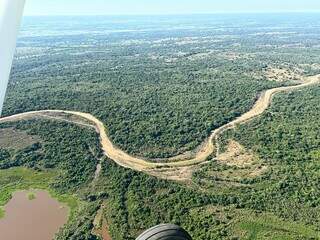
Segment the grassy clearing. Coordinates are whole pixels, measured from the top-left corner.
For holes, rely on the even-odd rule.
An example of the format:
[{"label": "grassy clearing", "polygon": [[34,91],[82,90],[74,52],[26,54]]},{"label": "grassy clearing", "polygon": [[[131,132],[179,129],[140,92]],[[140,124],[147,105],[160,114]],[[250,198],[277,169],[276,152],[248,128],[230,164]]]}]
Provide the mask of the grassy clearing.
[{"label": "grassy clearing", "polygon": [[319,239],[320,235],[315,229],[309,226],[295,222],[282,220],[275,216],[271,214],[264,213],[262,214],[258,214],[251,211],[240,211],[241,217],[239,221],[235,225],[235,231],[238,236],[242,236],[241,239],[252,240],[258,239],[261,240],[283,240],[306,239]]},{"label": "grassy clearing", "polygon": [[64,195],[58,194],[56,193],[51,190],[49,190],[50,195],[54,198],[58,200],[60,202],[66,204],[69,208],[70,209],[69,214],[69,221],[74,218],[76,213],[80,206],[79,206],[81,203],[77,198],[71,195],[63,194]]},{"label": "grassy clearing", "polygon": [[[70,209],[70,214],[69,219],[73,218],[79,206],[79,201],[73,196],[65,194],[59,194],[52,190],[49,185],[52,181],[57,175],[57,171],[43,171],[41,172],[24,168],[13,168],[6,170],[0,170],[0,217],[4,217],[4,212],[1,208],[6,205],[8,201],[12,198],[12,194],[17,191],[21,190],[38,189],[47,190],[53,198],[55,198],[60,202],[65,203]],[[34,199],[35,195],[29,193],[28,198],[30,200]]]},{"label": "grassy clearing", "polygon": [[49,184],[52,180],[55,175],[56,177],[56,172],[52,171],[44,172],[39,172],[31,170],[24,168],[13,168],[6,170],[0,170],[0,187],[1,185],[0,194],[0,206],[4,206],[11,198],[13,192],[20,190],[24,190],[33,188],[34,189],[49,189]]}]

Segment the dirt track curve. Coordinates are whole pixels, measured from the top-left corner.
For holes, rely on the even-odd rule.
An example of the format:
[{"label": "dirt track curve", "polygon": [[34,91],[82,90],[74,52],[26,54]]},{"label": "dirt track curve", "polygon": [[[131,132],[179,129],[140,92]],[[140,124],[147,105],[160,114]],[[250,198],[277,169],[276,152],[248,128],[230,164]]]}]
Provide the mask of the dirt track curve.
[{"label": "dirt track curve", "polygon": [[105,125],[98,119],[91,114],[74,111],[56,110],[46,110],[27,112],[6,117],[0,119],[0,123],[9,121],[13,121],[48,113],[56,113],[69,114],[83,118],[91,122],[95,125],[100,137],[102,148],[104,152],[107,156],[118,164],[124,167],[134,169],[134,170],[148,172],[153,169],[157,169],[163,167],[167,168],[172,167],[176,168],[189,166],[199,164],[205,162],[209,156],[215,152],[219,152],[219,146],[216,141],[223,131],[235,127],[235,125],[243,123],[263,113],[269,106],[272,100],[272,98],[276,93],[289,91],[304,87],[310,86],[320,82],[320,75],[307,77],[303,83],[299,85],[275,88],[263,92],[255,104],[250,110],[234,120],[214,130],[198,152],[192,158],[185,160],[170,162],[150,162],[128,154],[113,145],[106,133]]}]

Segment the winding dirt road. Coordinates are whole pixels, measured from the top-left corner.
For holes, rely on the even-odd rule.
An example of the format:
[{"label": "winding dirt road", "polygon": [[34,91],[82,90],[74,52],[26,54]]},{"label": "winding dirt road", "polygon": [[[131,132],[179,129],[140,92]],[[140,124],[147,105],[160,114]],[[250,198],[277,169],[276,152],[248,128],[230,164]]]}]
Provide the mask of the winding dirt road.
[{"label": "winding dirt road", "polygon": [[304,82],[302,84],[293,86],[281,87],[268,90],[262,93],[260,97],[255,104],[250,110],[234,120],[214,130],[198,152],[192,158],[185,160],[170,162],[150,162],[130,155],[113,145],[106,133],[105,125],[98,119],[91,114],[75,111],[53,110],[46,110],[27,112],[7,117],[1,118],[0,123],[19,120],[26,118],[35,117],[39,115],[54,113],[74,115],[85,119],[91,122],[95,125],[100,137],[102,148],[106,156],[107,156],[121,166],[139,171],[143,171],[149,173],[153,170],[161,168],[165,168],[172,167],[176,168],[190,166],[205,162],[210,155],[219,153],[219,147],[217,139],[225,130],[233,128],[238,124],[244,123],[262,114],[269,106],[275,93],[285,92],[309,86],[314,85],[320,82],[320,75],[315,75],[317,76],[306,77]]}]

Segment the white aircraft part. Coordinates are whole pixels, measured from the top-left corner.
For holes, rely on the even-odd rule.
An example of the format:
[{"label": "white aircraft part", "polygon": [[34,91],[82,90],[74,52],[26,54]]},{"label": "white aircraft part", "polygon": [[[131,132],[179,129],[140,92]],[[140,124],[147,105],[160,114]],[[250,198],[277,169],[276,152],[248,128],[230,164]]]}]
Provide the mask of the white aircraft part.
[{"label": "white aircraft part", "polygon": [[17,36],[20,24],[22,18],[25,0],[0,0],[0,116],[1,116],[3,104],[11,69],[14,55],[15,51],[16,43]]}]

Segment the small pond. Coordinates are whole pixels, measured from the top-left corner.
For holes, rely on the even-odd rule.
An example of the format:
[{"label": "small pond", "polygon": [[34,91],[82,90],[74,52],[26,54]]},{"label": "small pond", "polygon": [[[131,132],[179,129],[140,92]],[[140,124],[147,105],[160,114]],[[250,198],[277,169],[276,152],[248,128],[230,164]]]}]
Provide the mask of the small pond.
[{"label": "small pond", "polygon": [[12,198],[4,208],[5,212],[4,218],[0,219],[0,239],[13,240],[52,240],[59,229],[61,227],[66,223],[68,219],[69,209],[63,204],[52,198],[47,191],[37,190],[30,191],[19,191],[14,193]]}]

